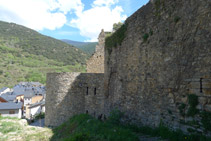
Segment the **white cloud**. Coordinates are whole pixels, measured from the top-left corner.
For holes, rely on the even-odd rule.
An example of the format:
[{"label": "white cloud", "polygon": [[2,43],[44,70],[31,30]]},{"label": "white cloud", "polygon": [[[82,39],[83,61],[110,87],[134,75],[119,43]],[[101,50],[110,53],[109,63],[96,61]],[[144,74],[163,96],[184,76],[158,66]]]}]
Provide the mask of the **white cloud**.
[{"label": "white cloud", "polygon": [[37,30],[41,30],[45,28],[47,29],[54,30],[54,29],[62,27],[67,21],[66,16],[67,13],[73,11],[80,14],[83,8],[83,5],[80,0],[0,0],[0,20],[6,21],[9,22],[14,22],[28,27]]},{"label": "white cloud", "polygon": [[102,29],[104,29],[106,31],[111,31],[114,23],[125,20],[126,19],[126,15],[122,15],[123,10],[122,7],[118,6],[115,6],[115,8],[111,8],[111,4],[112,5],[118,2],[118,0],[95,0],[93,3],[92,8],[88,10],[81,12],[83,13],[79,15],[78,18],[71,20],[71,24],[70,25],[79,29],[81,35],[89,38],[90,39],[86,41],[97,41],[97,38],[101,30]]},{"label": "white cloud", "polygon": [[[92,6],[89,10],[84,10],[84,4],[79,0],[0,0],[0,20],[6,21],[8,22],[12,22],[23,25],[36,30],[41,30],[46,29],[55,30],[56,28],[60,28],[65,24],[75,27],[79,29],[82,36],[87,37],[91,41],[96,41],[100,31],[103,29],[106,31],[111,31],[114,23],[125,20],[127,15],[123,15],[123,10],[121,6],[117,6],[119,0],[93,0]],[[77,18],[67,21],[67,16],[74,14]]]},{"label": "white cloud", "polygon": [[84,6],[81,1],[82,0],[58,0],[58,5],[60,6],[58,6],[60,11],[64,12],[64,14],[68,14],[67,13],[72,10],[75,11],[75,12],[77,15],[81,13],[84,7]]}]

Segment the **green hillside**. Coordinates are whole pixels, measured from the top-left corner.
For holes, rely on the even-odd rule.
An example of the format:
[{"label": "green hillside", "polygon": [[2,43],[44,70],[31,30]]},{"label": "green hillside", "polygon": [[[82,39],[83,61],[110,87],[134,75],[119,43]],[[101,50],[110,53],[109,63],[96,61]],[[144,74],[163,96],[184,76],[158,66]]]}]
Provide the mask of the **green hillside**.
[{"label": "green hillside", "polygon": [[97,42],[81,42],[75,41],[64,39],[62,41],[69,44],[74,46],[80,49],[86,53],[90,56],[95,52],[95,48],[97,44]]},{"label": "green hillside", "polygon": [[6,46],[14,48],[20,48],[25,52],[36,55],[41,55],[49,59],[51,59],[62,62],[69,65],[74,65],[78,63],[81,64],[85,64],[85,61],[87,57],[87,55],[80,50],[74,47],[59,40],[54,39],[50,37],[45,36],[35,31],[25,27],[12,23],[0,22],[0,44],[6,45]]},{"label": "green hillside", "polygon": [[37,32],[19,25],[4,22],[0,22],[0,88],[5,86],[10,87],[16,84],[21,81],[38,81],[45,84],[46,78],[46,73],[51,72],[75,72],[73,71],[81,72],[85,72],[85,62],[87,58],[87,55],[78,49],[74,47],[64,43],[58,40],[48,37],[42,35]]}]

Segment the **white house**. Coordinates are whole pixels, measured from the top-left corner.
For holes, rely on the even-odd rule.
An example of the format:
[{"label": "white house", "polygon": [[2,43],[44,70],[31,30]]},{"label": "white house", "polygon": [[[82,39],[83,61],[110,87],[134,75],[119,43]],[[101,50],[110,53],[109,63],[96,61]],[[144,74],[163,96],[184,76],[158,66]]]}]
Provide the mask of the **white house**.
[{"label": "white house", "polygon": [[14,117],[21,118],[22,116],[22,109],[23,103],[21,102],[17,103],[11,102],[8,102],[4,103],[0,103],[0,115],[4,117]]},{"label": "white house", "polygon": [[42,101],[34,104],[28,105],[26,107],[26,118],[30,119],[36,115],[42,113],[40,112],[44,113],[45,111],[45,101]]}]

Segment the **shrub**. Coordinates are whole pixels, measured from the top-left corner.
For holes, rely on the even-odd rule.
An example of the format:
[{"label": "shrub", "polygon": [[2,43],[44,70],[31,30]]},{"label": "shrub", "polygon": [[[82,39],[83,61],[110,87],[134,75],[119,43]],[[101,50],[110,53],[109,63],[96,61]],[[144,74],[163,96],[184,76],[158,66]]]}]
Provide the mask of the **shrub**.
[{"label": "shrub", "polygon": [[116,124],[120,124],[120,121],[124,114],[122,114],[124,113],[119,110],[116,109],[114,110],[111,112],[110,111],[110,116],[108,117],[108,121],[111,123]]},{"label": "shrub", "polygon": [[112,47],[117,47],[118,45],[122,45],[121,44],[124,39],[126,35],[127,28],[127,24],[123,24],[119,29],[110,36],[108,36],[105,40],[105,48],[108,50],[109,54],[112,52]]},{"label": "shrub", "polygon": [[42,112],[40,113],[36,115],[35,114],[35,119],[41,119],[45,118],[45,113]]},{"label": "shrub", "polygon": [[198,96],[194,95],[195,94],[191,94],[189,95],[188,96],[188,100],[189,108],[187,114],[187,116],[192,116],[193,117],[194,116],[199,112],[197,108],[196,110],[196,106],[198,105]]},{"label": "shrub", "polygon": [[209,112],[203,111],[201,114],[202,119],[201,120],[202,123],[204,128],[205,128],[205,130],[211,131],[211,112]]}]

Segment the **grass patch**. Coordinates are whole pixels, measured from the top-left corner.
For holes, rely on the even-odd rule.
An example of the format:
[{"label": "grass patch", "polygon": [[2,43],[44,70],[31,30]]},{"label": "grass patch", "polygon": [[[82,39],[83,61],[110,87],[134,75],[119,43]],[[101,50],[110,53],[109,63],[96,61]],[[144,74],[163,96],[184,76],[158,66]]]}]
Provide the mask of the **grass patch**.
[{"label": "grass patch", "polygon": [[134,133],[129,129],[122,127],[124,126],[114,124],[108,121],[103,122],[94,118],[89,115],[85,114],[81,114],[73,117],[69,121],[54,129],[54,135],[51,140],[68,140],[73,141],[77,140],[94,141],[101,141],[105,140],[114,141],[131,140],[135,141],[139,139],[138,138],[136,134]]},{"label": "grass patch", "polygon": [[7,134],[11,132],[16,132],[21,130],[21,128],[19,124],[12,122],[8,122],[4,121],[6,122],[2,122],[0,128],[0,132],[4,134]]},{"label": "grass patch", "polygon": [[160,127],[155,128],[147,127],[149,126],[144,126],[139,128],[136,126],[131,126],[131,130],[132,130],[137,133],[141,133],[147,135],[149,135],[155,137],[161,137],[162,139],[166,139],[170,141],[206,141],[211,140],[211,138],[209,137],[208,137],[201,135],[193,134],[187,135],[185,134],[180,130],[173,131],[171,130],[167,127],[161,123],[159,126]]},{"label": "grass patch", "polygon": [[21,120],[19,118],[15,117],[6,117],[0,116],[0,120],[10,119],[13,120]]},{"label": "grass patch", "polygon": [[52,130],[47,128],[44,128],[30,127],[22,123],[20,119],[19,121],[17,118],[4,117],[0,117],[0,141],[8,141],[12,140],[21,141],[32,141],[30,140],[37,141],[49,141],[51,136],[52,136]]},{"label": "grass patch", "polygon": [[47,131],[35,131],[35,128],[34,130],[33,128],[34,132],[30,134],[25,134],[23,138],[24,141],[33,141],[31,140],[40,141],[49,141],[50,139],[50,137],[48,136],[52,134],[50,130],[48,129],[45,130]]},{"label": "grass patch", "polygon": [[156,128],[152,128],[147,126],[139,127],[135,126],[137,125],[124,125],[120,123],[120,120],[122,116],[122,113],[118,111],[113,111],[107,121],[101,121],[94,118],[87,114],[83,114],[74,116],[74,117],[69,119],[69,121],[54,129],[54,134],[51,139],[52,141],[56,140],[73,141],[116,141],[129,140],[134,141],[139,140],[139,136],[148,135],[154,137],[158,137],[163,139],[167,139],[171,141],[200,141],[198,140],[203,141],[210,140],[211,138],[206,137],[202,135],[196,135],[190,128],[191,134],[189,135],[184,134],[181,130],[172,131],[161,122],[161,124]]}]

